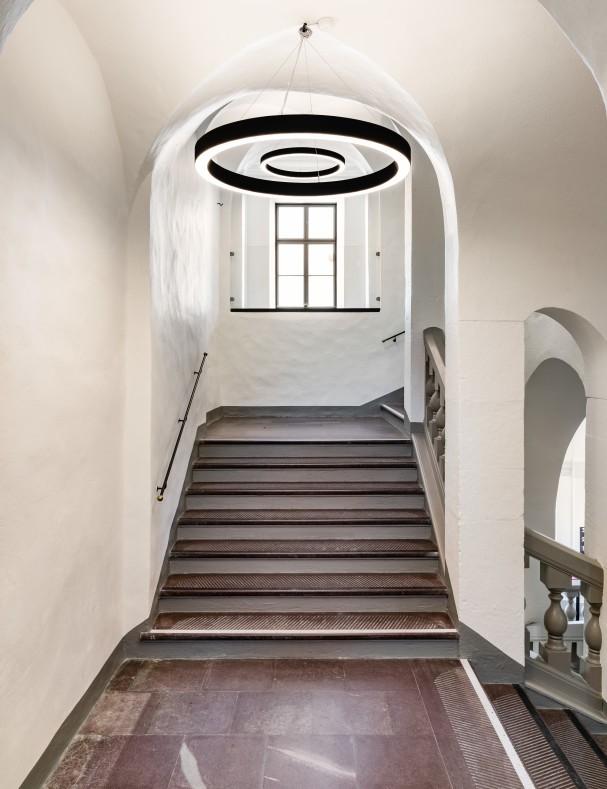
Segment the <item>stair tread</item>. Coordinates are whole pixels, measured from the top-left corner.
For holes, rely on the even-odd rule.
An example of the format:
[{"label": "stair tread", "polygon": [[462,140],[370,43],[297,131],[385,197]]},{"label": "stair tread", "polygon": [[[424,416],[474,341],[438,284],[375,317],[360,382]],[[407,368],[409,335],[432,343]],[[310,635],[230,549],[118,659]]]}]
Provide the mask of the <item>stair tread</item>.
[{"label": "stair tread", "polygon": [[257,524],[270,522],[276,524],[354,524],[430,524],[430,517],[426,511],[419,509],[305,509],[236,509],[232,510],[222,509],[190,509],[183,512],[179,519],[180,524],[186,525],[207,524]]},{"label": "stair tread", "polygon": [[413,458],[404,457],[293,457],[232,457],[200,458],[193,463],[193,468],[282,468],[286,466],[294,468],[397,468],[415,468],[417,464]]},{"label": "stair tread", "polygon": [[169,575],[160,592],[164,596],[203,594],[308,594],[404,594],[444,595],[446,591],[444,584],[437,574],[432,573],[231,573],[185,573]]},{"label": "stair tread", "polygon": [[158,615],[150,631],[142,633],[142,637],[147,640],[164,639],[233,638],[418,638],[457,639],[457,632],[449,616],[444,613],[357,612],[289,613],[264,612],[238,613],[221,613],[166,613]]},{"label": "stair tread", "polygon": [[237,445],[249,446],[262,445],[328,445],[332,446],[339,445],[369,445],[373,446],[378,445],[393,445],[398,444],[407,445],[411,444],[411,438],[407,436],[402,437],[385,438],[344,438],[336,439],[286,438],[282,439],[260,438],[251,439],[233,438],[207,438],[199,440],[199,445],[203,446],[228,445],[232,446]]},{"label": "stair tread", "polygon": [[585,785],[589,789],[601,789],[607,785],[607,758],[592,738],[572,712],[568,710],[553,709],[537,710],[561,749],[573,766]]},{"label": "stair tread", "polygon": [[350,557],[437,557],[437,547],[431,540],[417,539],[365,539],[281,540],[263,539],[247,540],[243,539],[221,540],[208,540],[179,540],[175,542],[171,554],[175,558],[197,558],[227,556],[238,556],[287,558],[328,556],[333,557],[345,556]]},{"label": "stair tread", "polygon": [[262,494],[286,493],[307,494],[311,495],[327,493],[344,495],[362,493],[413,495],[423,495],[423,489],[417,482],[395,481],[294,481],[266,481],[240,482],[226,481],[224,482],[193,482],[187,490],[188,495],[204,495],[227,494],[235,495],[251,493]]}]

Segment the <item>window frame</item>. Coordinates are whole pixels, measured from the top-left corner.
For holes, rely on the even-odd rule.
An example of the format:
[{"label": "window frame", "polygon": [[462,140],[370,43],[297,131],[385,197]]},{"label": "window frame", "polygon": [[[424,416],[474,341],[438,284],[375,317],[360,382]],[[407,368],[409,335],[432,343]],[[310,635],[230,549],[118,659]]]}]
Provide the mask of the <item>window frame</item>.
[{"label": "window frame", "polygon": [[[337,202],[317,202],[311,203],[297,202],[281,203],[275,202],[274,227],[275,255],[275,310],[304,310],[308,311],[323,310],[337,310]],[[309,246],[319,244],[333,244],[333,304],[316,307],[308,307],[309,293],[309,282],[308,259]],[[293,244],[303,245],[304,257],[303,282],[304,289],[302,306],[279,306],[279,245],[286,245]],[[279,211],[281,207],[300,207],[304,209],[304,238],[292,239],[279,239]],[[308,238],[309,218],[309,209],[318,207],[333,207],[333,237],[326,239],[312,239]]]}]

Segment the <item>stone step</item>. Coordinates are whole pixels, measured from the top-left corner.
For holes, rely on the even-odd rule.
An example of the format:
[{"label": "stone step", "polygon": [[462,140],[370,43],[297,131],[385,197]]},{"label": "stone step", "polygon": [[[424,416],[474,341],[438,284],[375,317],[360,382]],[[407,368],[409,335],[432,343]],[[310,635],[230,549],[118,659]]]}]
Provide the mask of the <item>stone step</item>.
[{"label": "stone step", "polygon": [[343,468],[347,469],[358,468],[366,469],[387,468],[416,468],[416,462],[412,457],[354,456],[317,456],[273,456],[247,456],[241,457],[234,456],[230,457],[202,457],[194,462],[194,468],[214,469],[219,468],[282,468],[286,466],[296,468],[328,468],[332,469]]},{"label": "stone step", "polygon": [[438,571],[438,559],[430,557],[337,557],[327,555],[320,557],[278,557],[266,556],[262,558],[254,557],[170,558],[169,569],[171,573],[327,573],[407,573],[411,572],[434,573]]},{"label": "stone step", "polygon": [[199,458],[237,457],[264,458],[287,457],[303,458],[330,457],[365,457],[395,457],[402,458],[411,457],[411,439],[406,436],[401,439],[366,439],[346,441],[321,441],[317,440],[303,441],[274,441],[211,440],[206,439],[199,442],[198,451]]},{"label": "stone step", "polygon": [[380,492],[354,494],[335,493],[328,491],[317,493],[290,492],[280,493],[217,493],[213,494],[203,493],[186,493],[186,508],[193,510],[232,510],[236,507],[245,510],[313,510],[317,511],[328,510],[340,510],[346,512],[353,512],[358,510],[383,509],[393,510],[398,509],[423,510],[426,498],[420,493],[393,494]]},{"label": "stone step", "polygon": [[334,509],[191,509],[183,512],[179,519],[179,525],[267,525],[272,524],[305,526],[310,525],[388,525],[431,524],[428,513],[420,509],[358,509],[354,510]]},{"label": "stone step", "polygon": [[206,558],[239,556],[243,557],[266,558],[270,557],[279,558],[341,557],[373,558],[382,557],[404,557],[408,558],[423,557],[436,558],[438,555],[436,546],[431,540],[415,539],[327,539],[323,540],[287,539],[244,539],[220,540],[179,540],[172,546],[171,558]]},{"label": "stone step", "polygon": [[207,574],[171,574],[165,581],[160,592],[160,596],[254,595],[258,594],[293,595],[366,595],[446,595],[445,585],[436,573],[271,573]]},{"label": "stone step", "polygon": [[243,524],[236,521],[224,521],[214,524],[195,523],[178,525],[177,540],[224,539],[246,540],[251,539],[299,539],[318,540],[333,539],[338,540],[352,538],[358,532],[363,537],[371,536],[375,539],[431,539],[431,524],[414,522],[382,525],[382,523],[370,524],[364,521],[341,523],[309,522],[305,525],[295,522],[288,524],[270,521],[265,523],[251,522]]},{"label": "stone step", "polygon": [[417,466],[412,462],[405,466],[396,465],[383,467],[379,466],[370,468],[340,466],[332,468],[330,465],[314,467],[302,465],[285,464],[281,466],[272,466],[266,465],[229,467],[231,466],[192,466],[192,482],[352,482],[415,482],[418,478]]},{"label": "stone step", "polygon": [[538,712],[558,745],[578,774],[587,789],[604,789],[607,785],[607,757],[574,713],[568,709],[539,709]]},{"label": "stone step", "polygon": [[193,482],[185,494],[189,496],[211,496],[222,495],[239,496],[251,494],[261,495],[286,494],[308,495],[312,496],[321,494],[326,495],[351,496],[356,494],[399,495],[423,495],[423,488],[416,482],[384,481],[356,481],[352,482],[344,481],[243,481],[207,482]]},{"label": "stone step", "polygon": [[306,613],[288,612],[236,613],[203,613],[197,614],[176,612],[157,615],[151,630],[141,633],[142,640],[156,640],[259,639],[434,639],[457,640],[457,631],[446,613],[432,613],[428,614],[383,612],[378,613],[366,612],[337,613],[333,612]]}]

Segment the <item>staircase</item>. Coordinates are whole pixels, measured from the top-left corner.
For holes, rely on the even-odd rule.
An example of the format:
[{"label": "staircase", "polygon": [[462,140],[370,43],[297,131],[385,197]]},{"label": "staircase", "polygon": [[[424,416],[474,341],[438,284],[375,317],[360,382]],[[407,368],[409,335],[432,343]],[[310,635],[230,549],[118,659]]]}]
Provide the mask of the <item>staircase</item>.
[{"label": "staircase", "polygon": [[[140,638],[145,641],[191,643],[204,642],[203,654],[299,654],[304,641],[315,655],[351,654],[453,657],[457,655],[457,632],[447,612],[447,589],[438,572],[438,557],[410,439],[380,418],[364,419],[366,438],[344,438],[344,421],[333,438],[335,420],[326,420],[326,430],[314,419],[308,432],[298,419],[295,439],[285,419],[274,420],[269,433],[286,436],[266,438],[247,428],[247,419],[236,420],[244,437],[224,438],[221,429],[210,430],[200,444],[170,557],[169,571],[160,589],[157,616]],[[353,436],[360,433],[361,420],[351,419]]]},{"label": "staircase", "polygon": [[535,706],[523,688],[515,685],[486,685],[485,689],[503,726],[534,784],[537,789],[604,789],[607,785],[607,757],[577,715],[569,709],[546,709]]}]

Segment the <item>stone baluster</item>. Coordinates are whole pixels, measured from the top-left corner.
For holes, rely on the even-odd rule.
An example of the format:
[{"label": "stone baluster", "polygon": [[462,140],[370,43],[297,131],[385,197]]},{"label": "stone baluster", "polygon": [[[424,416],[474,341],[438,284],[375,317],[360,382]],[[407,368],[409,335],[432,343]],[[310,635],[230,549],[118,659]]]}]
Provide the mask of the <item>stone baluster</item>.
[{"label": "stone baluster", "polygon": [[429,358],[427,361],[427,374],[425,390],[426,395],[425,402],[425,419],[426,425],[429,430],[430,423],[433,417],[433,413],[430,407],[430,403],[435,391],[435,377],[434,372],[430,365]]},{"label": "stone baluster", "polygon": [[437,415],[440,408],[440,391],[438,381],[435,380],[434,384],[435,388],[429,402],[428,409],[431,413],[431,416],[428,427],[430,440],[433,446],[438,433]]},{"label": "stone baluster", "polygon": [[580,658],[580,673],[589,685],[596,690],[601,691],[601,677],[602,673],[600,657],[602,642],[602,636],[599,619],[602,602],[602,591],[582,581],[581,588],[581,593],[588,605],[590,617],[584,628],[584,637],[588,650],[586,655]]},{"label": "stone baluster", "polygon": [[576,621],[576,610],[575,601],[577,597],[578,593],[578,589],[566,589],[565,592],[568,602],[565,611],[568,621]]},{"label": "stone baluster", "polygon": [[444,454],[444,434],[446,418],[445,417],[445,408],[444,403],[439,406],[435,419],[437,430],[436,436],[434,440],[434,448],[437,461],[440,463],[440,459]]},{"label": "stone baluster", "polygon": [[563,591],[571,586],[571,576],[542,562],[540,562],[540,579],[549,591],[550,604],[544,615],[544,625],[547,632],[547,642],[540,645],[539,652],[543,660],[550,666],[566,674],[570,674],[571,666],[571,654],[564,643],[563,638],[568,626],[568,619],[561,606]]}]

